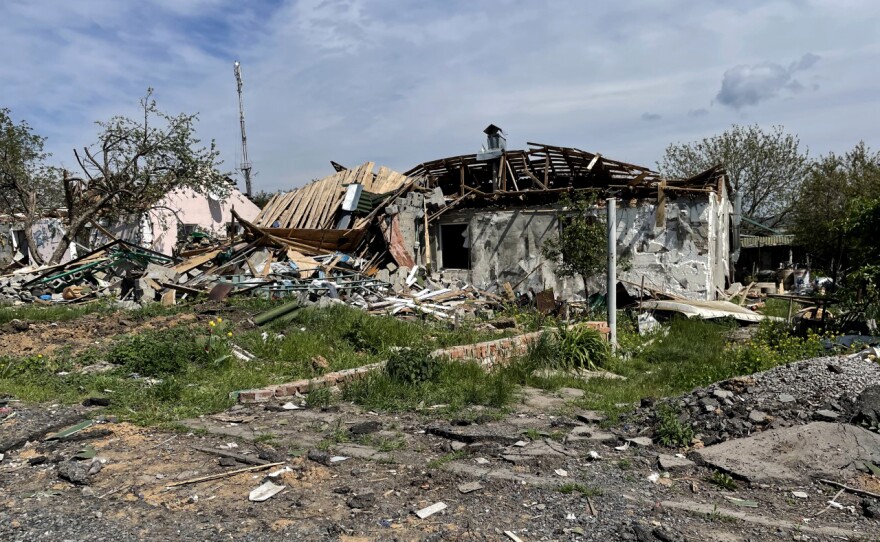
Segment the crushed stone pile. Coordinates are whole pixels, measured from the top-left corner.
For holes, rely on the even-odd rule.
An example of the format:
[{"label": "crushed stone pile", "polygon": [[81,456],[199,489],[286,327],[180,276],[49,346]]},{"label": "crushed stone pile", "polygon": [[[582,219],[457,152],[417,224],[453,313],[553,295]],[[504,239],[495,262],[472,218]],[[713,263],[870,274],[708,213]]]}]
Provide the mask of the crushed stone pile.
[{"label": "crushed stone pile", "polygon": [[679,420],[692,426],[696,436],[705,446],[750,435],[763,430],[800,425],[815,421],[862,423],[865,399],[880,390],[880,364],[856,357],[834,356],[816,358],[795,362],[752,375],[734,378],[696,389],[687,395],[657,403],[646,402],[632,414],[628,421],[640,425],[657,425],[660,404],[670,404],[679,414]]}]

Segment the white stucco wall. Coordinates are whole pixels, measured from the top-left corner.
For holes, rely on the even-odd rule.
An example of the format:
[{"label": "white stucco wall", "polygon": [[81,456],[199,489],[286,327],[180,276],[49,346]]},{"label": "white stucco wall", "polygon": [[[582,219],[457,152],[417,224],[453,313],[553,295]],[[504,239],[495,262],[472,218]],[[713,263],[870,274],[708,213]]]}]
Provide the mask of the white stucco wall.
[{"label": "white stucco wall", "polygon": [[[618,269],[618,278],[638,284],[644,275],[646,286],[675,293],[695,299],[715,299],[715,286],[723,288],[725,284],[725,267],[729,243],[726,201],[719,202],[714,194],[700,194],[695,196],[668,199],[665,205],[665,219],[661,227],[657,227],[657,203],[652,200],[618,202],[617,218],[618,260],[629,265],[629,270]],[[467,223],[470,247],[471,270],[440,270],[446,278],[463,280],[480,288],[495,289],[505,282],[510,282],[520,292],[553,288],[562,297],[574,299],[584,296],[583,281],[573,278],[564,279],[556,276],[555,263],[545,261],[541,253],[544,241],[559,234],[555,210],[544,207],[501,210],[476,209],[448,212],[441,220],[441,224]],[[442,263],[442,252],[437,242],[437,231],[435,227],[432,245],[435,256],[432,261]],[[604,291],[604,278],[598,277],[590,282],[590,292]],[[604,216],[605,208],[595,210]]]}]

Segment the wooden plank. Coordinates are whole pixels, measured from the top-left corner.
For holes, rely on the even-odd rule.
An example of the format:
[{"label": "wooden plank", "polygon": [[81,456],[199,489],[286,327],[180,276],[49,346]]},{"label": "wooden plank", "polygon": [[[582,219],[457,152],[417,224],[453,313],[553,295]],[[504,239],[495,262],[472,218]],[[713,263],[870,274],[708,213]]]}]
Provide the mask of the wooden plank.
[{"label": "wooden plank", "polygon": [[301,271],[295,274],[302,279],[302,270],[308,270],[318,268],[318,263],[314,259],[304,255],[300,252],[293,249],[288,249],[286,253],[289,260],[296,264]]},{"label": "wooden plank", "polygon": [[282,226],[287,228],[298,227],[304,222],[304,216],[308,211],[313,200],[318,190],[320,181],[314,181],[308,185],[306,189],[301,194],[297,194],[297,201],[295,207],[292,208],[289,216],[286,216],[286,220],[282,221]]},{"label": "wooden plank", "polygon": [[216,257],[221,251],[219,249],[197,256],[179,264],[172,269],[179,273],[185,273],[195,268],[208,262]]}]

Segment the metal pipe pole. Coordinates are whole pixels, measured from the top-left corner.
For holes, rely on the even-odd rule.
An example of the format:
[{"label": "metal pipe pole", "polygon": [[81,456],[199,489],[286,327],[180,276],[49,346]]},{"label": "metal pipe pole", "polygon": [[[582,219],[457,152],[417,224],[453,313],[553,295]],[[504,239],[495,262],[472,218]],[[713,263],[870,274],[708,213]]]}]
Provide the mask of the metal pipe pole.
[{"label": "metal pipe pole", "polygon": [[617,260],[616,247],[616,199],[612,197],[607,199],[607,226],[608,238],[607,289],[606,299],[607,311],[607,319],[610,332],[610,341],[613,348],[617,347],[616,303],[616,285],[617,281],[616,272],[616,264]]}]

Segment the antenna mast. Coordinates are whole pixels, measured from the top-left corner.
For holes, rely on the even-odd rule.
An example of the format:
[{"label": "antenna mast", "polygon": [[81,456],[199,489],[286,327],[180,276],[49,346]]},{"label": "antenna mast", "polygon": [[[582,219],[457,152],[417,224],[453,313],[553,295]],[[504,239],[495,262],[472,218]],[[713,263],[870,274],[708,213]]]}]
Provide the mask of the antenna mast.
[{"label": "antenna mast", "polygon": [[248,158],[247,145],[247,139],[246,135],[242,93],[243,83],[241,74],[240,61],[234,61],[234,72],[237,84],[237,88],[239,104],[241,139],[241,162],[239,167],[243,174],[245,179],[246,195],[252,197],[251,171],[252,165]]}]

